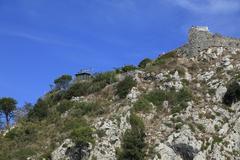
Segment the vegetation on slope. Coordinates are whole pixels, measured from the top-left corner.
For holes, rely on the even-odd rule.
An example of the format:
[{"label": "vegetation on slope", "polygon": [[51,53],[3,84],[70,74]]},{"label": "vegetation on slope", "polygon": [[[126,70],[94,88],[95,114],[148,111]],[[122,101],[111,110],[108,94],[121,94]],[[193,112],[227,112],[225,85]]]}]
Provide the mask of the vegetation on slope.
[{"label": "vegetation on slope", "polygon": [[117,159],[120,160],[132,159],[137,160],[143,160],[145,156],[144,147],[145,149],[146,144],[144,140],[145,136],[145,129],[143,121],[139,118],[136,114],[132,113],[129,120],[131,125],[131,129],[128,129],[125,133],[122,140],[122,145],[121,149],[117,151]]}]

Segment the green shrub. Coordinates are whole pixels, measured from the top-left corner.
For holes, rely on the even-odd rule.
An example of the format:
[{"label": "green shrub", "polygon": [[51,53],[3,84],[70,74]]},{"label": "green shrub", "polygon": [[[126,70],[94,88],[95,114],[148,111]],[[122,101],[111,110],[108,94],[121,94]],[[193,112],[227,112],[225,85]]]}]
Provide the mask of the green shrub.
[{"label": "green shrub", "polygon": [[69,109],[73,107],[74,104],[75,103],[69,100],[64,100],[62,101],[58,104],[56,108],[58,112],[63,113],[64,113],[69,110]]},{"label": "green shrub", "polygon": [[54,91],[52,92],[47,94],[47,96],[46,96],[48,100],[51,105],[55,105],[56,104],[63,99],[64,99],[65,91],[63,90],[56,90],[58,91]]},{"label": "green shrub", "polygon": [[151,107],[151,106],[150,102],[145,98],[143,97],[139,99],[138,100],[135,104],[134,102],[133,110],[137,112],[144,111],[142,112],[146,112],[150,111]]},{"label": "green shrub", "polygon": [[191,91],[187,88],[182,88],[178,93],[177,91],[176,99],[177,97],[176,101],[179,103],[180,102],[184,102],[191,101],[192,97],[192,95]]},{"label": "green shrub", "polygon": [[75,103],[75,106],[72,112],[73,112],[73,115],[77,116],[81,116],[85,115],[94,116],[103,114],[105,111],[103,106],[101,105],[105,105],[100,103],[102,102],[82,102],[80,103]]},{"label": "green shrub", "polygon": [[147,65],[148,64],[152,62],[152,60],[148,58],[146,58],[140,62],[138,66],[138,67],[143,68],[145,68]]},{"label": "green shrub", "polygon": [[204,132],[205,130],[205,129],[204,125],[200,124],[196,124],[196,126],[199,130]]},{"label": "green shrub", "polygon": [[95,82],[90,85],[86,91],[87,94],[90,94],[101,91],[102,89],[106,87],[107,83],[103,81],[98,81],[100,82]]},{"label": "green shrub", "polygon": [[137,69],[138,68],[132,65],[127,65],[121,68],[122,73],[123,72],[127,72],[132,71]]},{"label": "green shrub", "polygon": [[160,57],[155,60],[154,64],[157,65],[164,65],[168,62],[170,62],[170,60],[175,58],[176,54],[176,52],[175,51],[171,51],[171,52],[161,55]]},{"label": "green shrub", "polygon": [[172,114],[177,113],[179,113],[187,108],[187,103],[183,102],[184,103],[181,103],[177,105],[173,106],[172,111],[171,109]]},{"label": "green shrub", "polygon": [[73,131],[71,133],[71,138],[72,138],[74,142],[78,144],[79,143],[83,144],[90,143],[94,144],[93,135],[92,137],[93,132],[92,128],[91,128],[88,126],[80,126],[77,128],[73,129]]},{"label": "green shrub", "polygon": [[64,96],[64,98],[69,99],[71,99],[73,97],[79,97],[84,96],[88,94],[88,89],[91,84],[90,82],[79,82],[81,83],[76,83],[71,86],[66,92]]},{"label": "green shrub", "polygon": [[231,105],[231,104],[236,102],[240,100],[240,86],[238,82],[236,81],[234,81],[230,83],[227,88],[227,92],[225,94],[223,98],[223,103],[227,105]]},{"label": "green shrub", "polygon": [[117,93],[116,93],[119,97],[123,99],[124,97],[125,99],[127,95],[131,90],[135,85],[136,87],[136,82],[137,81],[133,80],[133,78],[129,76],[127,77],[122,81],[118,83],[117,88]]},{"label": "green shrub", "polygon": [[28,118],[31,119],[36,119],[41,120],[47,117],[48,115],[48,111],[49,105],[43,100],[41,99],[40,98],[34,106],[32,110],[31,109],[28,115]]},{"label": "green shrub", "polygon": [[61,132],[71,132],[74,130],[72,129],[78,128],[82,126],[88,126],[88,124],[86,120],[87,119],[82,118],[82,116],[75,117],[71,117],[69,116],[68,118],[63,121],[63,126],[62,124]]},{"label": "green shrub", "polygon": [[20,142],[24,143],[25,142],[29,142],[33,141],[36,137],[36,133],[37,133],[36,129],[32,124],[28,123],[29,124],[24,124],[24,126],[19,126],[12,129],[6,134],[5,138],[9,139],[10,140],[14,140],[16,142]]},{"label": "green shrub", "polygon": [[123,138],[122,142],[122,146],[121,150],[118,150],[117,153],[117,159],[120,160],[130,159],[135,160],[143,160],[145,155],[144,149],[146,145],[144,141],[145,136],[144,129],[144,125],[141,119],[134,114],[133,113],[130,117],[130,123],[132,128],[127,130],[124,135]]},{"label": "green shrub", "polygon": [[194,124],[190,123],[188,124],[190,128],[193,133],[196,131],[195,128]]},{"label": "green shrub", "polygon": [[184,88],[177,92],[173,90],[164,91],[162,90],[156,90],[152,91],[145,95],[144,94],[144,98],[149,102],[153,102],[152,103],[159,108],[156,109],[160,110],[162,109],[162,105],[164,101],[168,101],[169,105],[172,106],[172,113],[178,113],[185,109],[186,109],[188,100],[189,101],[191,101],[192,97],[192,95],[189,89],[185,88]]},{"label": "green shrub", "polygon": [[24,132],[21,128],[17,127],[18,128],[14,128],[9,131],[6,135],[5,137],[12,140],[16,140],[20,137],[22,136],[23,132]]},{"label": "green shrub", "polygon": [[218,144],[222,142],[223,142],[223,138],[216,135],[213,135],[213,140],[212,144],[218,143],[216,144]]},{"label": "green shrub", "polygon": [[12,159],[22,160],[26,160],[27,158],[36,154],[35,151],[34,151],[30,148],[21,148],[19,149],[14,152],[13,153],[11,156]]},{"label": "green shrub", "polygon": [[163,102],[168,99],[167,95],[168,96],[169,91],[157,90],[155,90],[150,92],[144,96],[148,101],[153,103],[154,105],[159,107],[162,106]]},{"label": "green shrub", "polygon": [[182,128],[183,124],[181,123],[177,123],[175,126],[176,131],[177,130],[180,130]]},{"label": "green shrub", "polygon": [[93,81],[94,83],[98,82],[102,82],[106,84],[111,84],[117,81],[116,78],[116,73],[114,72],[106,72],[104,73],[100,73],[96,75]]}]

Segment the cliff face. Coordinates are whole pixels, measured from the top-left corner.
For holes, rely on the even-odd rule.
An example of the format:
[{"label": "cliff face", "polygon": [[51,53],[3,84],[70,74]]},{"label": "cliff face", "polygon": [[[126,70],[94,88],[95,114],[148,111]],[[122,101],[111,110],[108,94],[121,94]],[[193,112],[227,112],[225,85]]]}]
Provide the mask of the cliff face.
[{"label": "cliff face", "polygon": [[[82,93],[80,89],[68,92],[64,98],[58,96],[61,91],[52,91],[45,96],[44,101],[51,102],[47,111],[48,115],[42,119],[34,120],[24,119],[17,124],[15,128],[5,135],[0,137],[0,146],[6,146],[0,149],[0,159],[27,159],[31,160],[40,159],[60,160],[64,159],[75,160],[84,159],[95,160],[138,159],[167,160],[202,160],[215,159],[220,160],[231,159],[229,160],[240,159],[240,93],[239,79],[240,73],[240,49],[233,47],[220,47],[212,46],[202,50],[188,58],[181,53],[175,51],[162,55],[142,68],[133,68],[123,72],[117,72],[110,78],[97,78],[90,82],[78,82],[87,86]],[[96,83],[101,89],[93,89]],[[92,92],[87,93],[90,87]],[[131,78],[136,82],[133,84]]]}]

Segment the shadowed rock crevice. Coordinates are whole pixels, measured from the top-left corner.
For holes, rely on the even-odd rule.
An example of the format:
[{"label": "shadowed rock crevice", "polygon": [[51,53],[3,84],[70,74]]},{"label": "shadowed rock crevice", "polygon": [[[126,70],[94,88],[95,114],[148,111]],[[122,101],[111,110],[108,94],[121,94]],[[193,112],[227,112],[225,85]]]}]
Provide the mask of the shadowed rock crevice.
[{"label": "shadowed rock crevice", "polygon": [[176,154],[179,154],[182,158],[184,160],[193,160],[195,156],[195,155],[199,152],[192,147],[192,146],[185,144],[174,144],[172,147],[172,148]]}]

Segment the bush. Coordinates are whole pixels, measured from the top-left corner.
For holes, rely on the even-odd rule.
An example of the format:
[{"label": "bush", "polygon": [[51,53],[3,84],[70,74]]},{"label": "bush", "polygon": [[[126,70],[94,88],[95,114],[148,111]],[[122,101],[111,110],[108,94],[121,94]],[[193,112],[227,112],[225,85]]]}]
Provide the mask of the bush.
[{"label": "bush", "polygon": [[64,96],[64,98],[69,99],[71,99],[73,97],[77,97],[84,96],[88,94],[88,89],[91,84],[89,83],[91,82],[79,82],[81,83],[76,83],[71,86],[66,92]]},{"label": "bush", "polygon": [[158,107],[158,111],[159,110],[163,109],[161,108],[164,101],[168,101],[168,104],[173,107],[172,109],[172,113],[178,113],[185,109],[186,109],[188,100],[189,101],[191,101],[192,97],[192,95],[189,89],[185,88],[183,88],[178,92],[171,90],[170,91],[156,90],[152,91],[145,95],[144,94],[144,98],[148,101],[151,102],[156,106]]},{"label": "bush", "polygon": [[157,90],[155,90],[150,92],[144,96],[149,102],[151,102],[156,106],[162,106],[163,102],[163,101],[168,100],[167,94],[168,96],[169,91]]},{"label": "bush", "polygon": [[157,65],[165,65],[165,64],[170,62],[170,60],[175,58],[176,56],[176,52],[175,51],[171,51],[171,52],[161,55],[160,57],[155,60],[154,64]]},{"label": "bush", "polygon": [[94,83],[99,82],[105,83],[107,86],[107,84],[111,84],[117,81],[116,79],[116,75],[115,72],[107,72],[103,73],[100,73],[96,75],[93,81]]},{"label": "bush", "polygon": [[66,92],[65,90],[54,90],[46,94],[45,99],[47,102],[48,100],[49,105],[52,106],[56,104],[60,101],[63,100]]},{"label": "bush", "polygon": [[129,77],[127,77],[122,81],[118,83],[117,88],[117,93],[116,93],[119,97],[123,99],[124,97],[125,99],[127,95],[131,90],[135,85],[136,87],[136,81],[133,80],[133,78],[128,76]]},{"label": "bush", "polygon": [[138,68],[132,65],[127,65],[121,68],[122,73],[123,72],[127,72],[132,71],[137,69]]},{"label": "bush", "polygon": [[134,114],[133,113],[130,117],[130,123],[132,128],[127,130],[124,135],[123,138],[121,151],[120,149],[117,153],[117,159],[119,160],[128,159],[143,160],[145,155],[144,149],[146,145],[144,141],[145,136],[144,129],[144,125],[141,119]]},{"label": "bush", "polygon": [[143,68],[145,68],[147,65],[148,64],[152,62],[152,60],[148,58],[146,58],[140,62],[138,66],[138,67]]},{"label": "bush", "polygon": [[58,104],[56,108],[58,112],[63,113],[64,113],[69,110],[69,109],[73,107],[74,104],[75,103],[69,100],[64,100],[62,101]]},{"label": "bush", "polygon": [[48,111],[49,105],[43,100],[41,99],[40,98],[34,106],[32,110],[31,109],[28,115],[28,118],[31,119],[36,119],[41,120],[47,117],[48,115]]},{"label": "bush", "polygon": [[204,125],[200,124],[196,124],[196,127],[201,131],[205,132],[205,129]]},{"label": "bush", "polygon": [[237,81],[233,81],[233,82],[229,84],[227,88],[227,92],[225,94],[223,98],[223,103],[227,105],[231,105],[231,104],[236,102],[240,100],[240,86],[238,82]]},{"label": "bush", "polygon": [[9,139],[10,140],[14,140],[15,142],[19,142],[23,143],[26,142],[30,142],[34,140],[36,136],[36,130],[34,126],[30,124],[25,124],[25,126],[19,126],[12,129],[7,133],[5,137]]},{"label": "bush", "polygon": [[21,134],[22,135],[24,131],[20,128],[19,127],[17,128],[11,129],[6,135],[5,137],[12,140],[17,140],[20,136],[21,138]]},{"label": "bush", "polygon": [[71,133],[71,137],[75,143],[80,144],[78,143],[82,144],[85,144],[90,143],[94,144],[94,142],[92,134],[93,134],[93,130],[88,126],[80,126],[77,128],[73,129],[73,131]]},{"label": "bush", "polygon": [[103,108],[101,103],[99,102],[83,102],[79,103],[75,103],[75,106],[73,110],[73,115],[78,116],[88,115],[91,116],[100,115],[104,113],[104,108]]},{"label": "bush", "polygon": [[192,95],[191,91],[187,88],[183,88],[178,92],[177,93],[177,94],[176,98],[178,99],[176,99],[178,103],[180,102],[184,102],[191,101],[192,97]]},{"label": "bush", "polygon": [[172,114],[177,113],[179,113],[187,108],[187,103],[183,102],[179,104],[175,106],[174,105],[171,111]]},{"label": "bush", "polygon": [[17,158],[19,160],[25,160],[30,157],[36,154],[37,153],[30,148],[21,148],[17,150],[10,156],[14,159]]},{"label": "bush", "polygon": [[143,111],[141,112],[146,112],[150,111],[151,107],[151,104],[150,103],[146,98],[142,97],[143,98],[138,99],[136,103],[134,103],[133,110],[137,112]]}]

